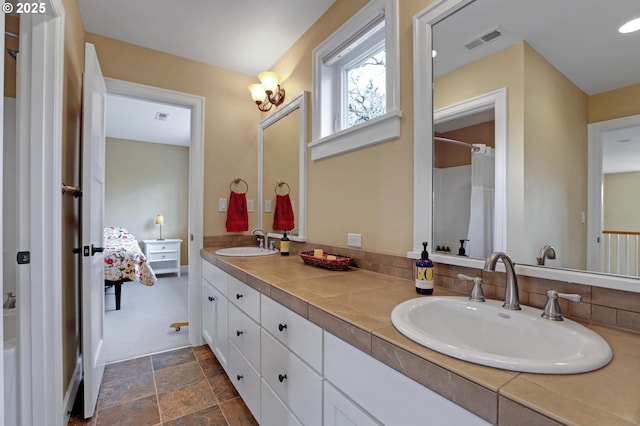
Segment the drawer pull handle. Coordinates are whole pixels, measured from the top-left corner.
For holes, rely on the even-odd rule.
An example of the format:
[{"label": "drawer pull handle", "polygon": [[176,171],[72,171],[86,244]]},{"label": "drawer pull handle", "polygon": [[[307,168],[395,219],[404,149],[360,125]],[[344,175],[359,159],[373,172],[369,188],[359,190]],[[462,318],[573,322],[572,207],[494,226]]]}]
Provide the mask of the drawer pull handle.
[{"label": "drawer pull handle", "polygon": [[282,375],[284,374],[279,374],[278,377],[278,379],[280,383],[285,382],[283,381],[287,379],[287,375],[286,374]]},{"label": "drawer pull handle", "polygon": [[212,302],[216,299],[214,297],[210,296],[208,296],[208,300],[211,302]]},{"label": "drawer pull handle", "polygon": [[242,335],[243,333],[243,331],[238,330],[236,333],[236,334],[238,337]]},{"label": "drawer pull handle", "polygon": [[244,296],[241,294],[236,294],[237,301],[238,300],[240,299]]},{"label": "drawer pull handle", "polygon": [[237,381],[239,381],[243,379],[243,375],[238,374],[237,377]]},{"label": "drawer pull handle", "polygon": [[285,324],[280,323],[278,326],[279,331],[282,332],[283,332],[284,329],[287,329],[287,325]]},{"label": "drawer pull handle", "polygon": [[163,246],[162,245],[162,249],[165,249],[167,247]]}]

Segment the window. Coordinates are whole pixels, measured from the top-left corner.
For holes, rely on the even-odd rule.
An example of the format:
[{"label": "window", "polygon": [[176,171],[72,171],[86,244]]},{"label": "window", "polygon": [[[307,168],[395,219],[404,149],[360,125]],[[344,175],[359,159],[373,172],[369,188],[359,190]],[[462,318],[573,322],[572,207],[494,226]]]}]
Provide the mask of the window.
[{"label": "window", "polygon": [[398,138],[401,114],[399,110],[399,66],[397,16],[397,0],[373,0],[313,51],[314,70],[313,79],[314,88],[313,129],[313,141],[309,144],[314,160],[320,159],[373,144]]}]

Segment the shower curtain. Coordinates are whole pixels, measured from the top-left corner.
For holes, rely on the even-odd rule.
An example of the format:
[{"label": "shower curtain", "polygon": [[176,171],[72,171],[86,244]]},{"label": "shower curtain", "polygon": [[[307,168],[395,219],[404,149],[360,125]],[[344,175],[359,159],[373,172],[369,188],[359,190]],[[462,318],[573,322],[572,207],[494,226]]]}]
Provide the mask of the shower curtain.
[{"label": "shower curtain", "polygon": [[472,152],[471,169],[471,195],[469,228],[466,254],[473,258],[485,258],[492,252],[493,242],[494,215],[495,161],[494,149],[483,144],[473,144],[477,149]]}]

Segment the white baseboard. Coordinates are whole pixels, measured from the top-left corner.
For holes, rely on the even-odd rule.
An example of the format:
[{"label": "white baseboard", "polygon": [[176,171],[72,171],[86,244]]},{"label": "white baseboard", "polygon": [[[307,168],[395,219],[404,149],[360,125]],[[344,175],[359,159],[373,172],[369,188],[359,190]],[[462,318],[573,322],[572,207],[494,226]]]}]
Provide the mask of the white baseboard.
[{"label": "white baseboard", "polygon": [[67,387],[63,403],[64,404],[63,421],[64,425],[68,424],[73,407],[77,394],[80,383],[82,379],[82,356],[78,354],[75,368],[73,374]]},{"label": "white baseboard", "polygon": [[187,265],[181,265],[180,267],[181,275],[185,275],[188,274],[189,266]]}]

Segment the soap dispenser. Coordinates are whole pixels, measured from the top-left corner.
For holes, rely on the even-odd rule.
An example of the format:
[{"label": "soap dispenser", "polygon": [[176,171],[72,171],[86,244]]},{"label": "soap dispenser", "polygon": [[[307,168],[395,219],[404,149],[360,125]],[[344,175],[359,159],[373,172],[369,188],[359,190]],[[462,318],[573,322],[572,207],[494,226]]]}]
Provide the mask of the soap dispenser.
[{"label": "soap dispenser", "polygon": [[427,295],[432,294],[434,285],[433,280],[433,270],[434,264],[429,258],[427,247],[428,243],[423,241],[423,250],[421,254],[421,258],[416,262],[416,281],[415,285],[417,293]]},{"label": "soap dispenser", "polygon": [[287,229],[283,230],[283,236],[280,241],[280,254],[283,256],[289,256],[290,252],[290,241],[288,237],[287,236],[286,230]]}]

